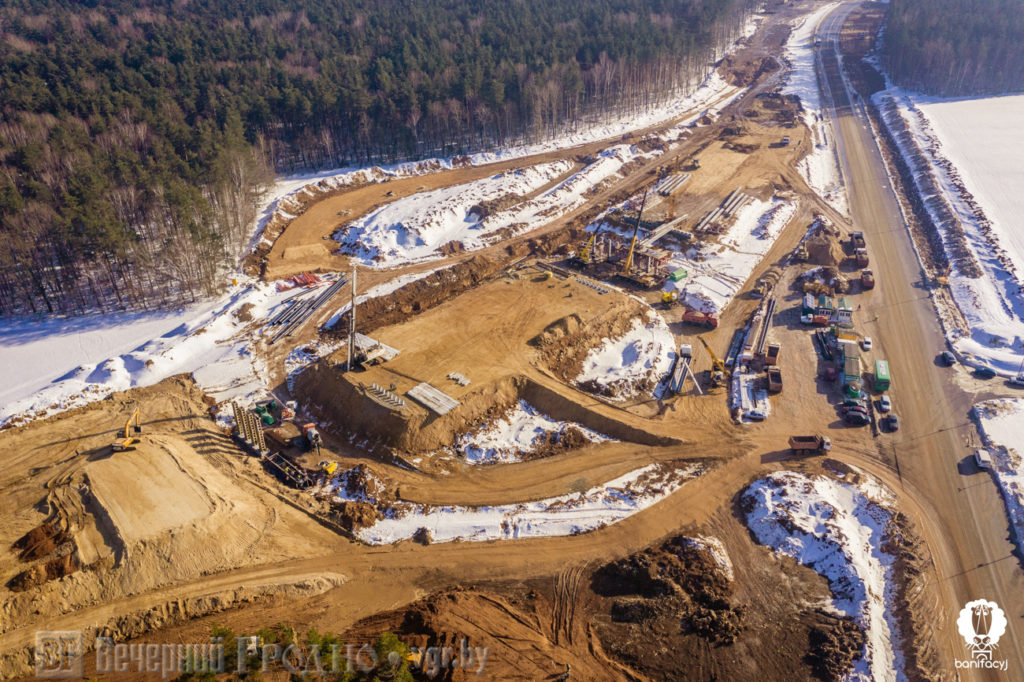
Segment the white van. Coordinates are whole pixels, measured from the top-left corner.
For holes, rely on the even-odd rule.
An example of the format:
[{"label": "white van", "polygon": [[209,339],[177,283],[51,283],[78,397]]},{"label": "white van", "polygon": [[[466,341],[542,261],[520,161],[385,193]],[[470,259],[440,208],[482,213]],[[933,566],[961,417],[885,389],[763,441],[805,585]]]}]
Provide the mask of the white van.
[{"label": "white van", "polygon": [[979,449],[975,451],[974,456],[976,463],[979,469],[986,470],[990,469],[992,467],[993,461],[988,450],[984,449]]}]

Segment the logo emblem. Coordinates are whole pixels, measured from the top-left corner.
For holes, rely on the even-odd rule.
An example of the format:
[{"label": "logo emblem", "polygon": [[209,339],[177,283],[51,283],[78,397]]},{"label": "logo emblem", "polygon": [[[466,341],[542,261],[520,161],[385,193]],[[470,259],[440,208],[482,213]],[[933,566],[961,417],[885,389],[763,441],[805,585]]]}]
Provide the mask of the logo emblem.
[{"label": "logo emblem", "polygon": [[37,631],[35,641],[35,669],[36,677],[40,679],[58,679],[81,678],[83,673],[84,642],[82,632],[78,631]]},{"label": "logo emblem", "polygon": [[1007,620],[1004,612],[995,602],[982,599],[968,602],[960,612],[957,622],[958,633],[964,638],[966,645],[971,652],[973,659],[979,661],[992,661],[993,653],[999,641],[1006,632]]}]

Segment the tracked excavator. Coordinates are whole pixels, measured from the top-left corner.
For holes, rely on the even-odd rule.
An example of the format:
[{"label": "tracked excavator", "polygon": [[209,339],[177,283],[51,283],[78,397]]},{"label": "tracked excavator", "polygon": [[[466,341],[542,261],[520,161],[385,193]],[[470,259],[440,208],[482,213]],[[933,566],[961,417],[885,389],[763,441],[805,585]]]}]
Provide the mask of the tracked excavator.
[{"label": "tracked excavator", "polygon": [[702,335],[699,335],[698,338],[708,353],[712,361],[712,369],[710,379],[710,387],[714,388],[718,386],[724,381],[725,375],[725,363],[716,355]]},{"label": "tracked excavator", "polygon": [[134,449],[134,445],[139,444],[140,438],[136,435],[141,433],[142,429],[140,419],[140,409],[137,405],[134,410],[125,423],[123,431],[123,437],[115,441],[112,445],[112,450],[116,452],[124,451]]}]

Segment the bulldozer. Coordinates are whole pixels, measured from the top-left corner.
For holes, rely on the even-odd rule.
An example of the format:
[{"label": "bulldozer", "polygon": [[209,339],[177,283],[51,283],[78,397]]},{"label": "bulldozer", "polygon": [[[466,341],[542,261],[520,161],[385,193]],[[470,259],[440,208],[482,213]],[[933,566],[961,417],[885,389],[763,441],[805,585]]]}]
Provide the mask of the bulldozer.
[{"label": "bulldozer", "polygon": [[125,423],[123,431],[123,437],[112,444],[112,451],[119,452],[134,449],[134,445],[140,442],[140,438],[136,435],[141,433],[142,429],[140,419],[140,409],[137,405],[134,410]]},{"label": "bulldozer", "polygon": [[714,388],[718,386],[724,381],[725,375],[725,364],[713,351],[701,334],[698,338],[701,342],[711,358],[712,362],[712,369],[710,377],[710,387]]}]

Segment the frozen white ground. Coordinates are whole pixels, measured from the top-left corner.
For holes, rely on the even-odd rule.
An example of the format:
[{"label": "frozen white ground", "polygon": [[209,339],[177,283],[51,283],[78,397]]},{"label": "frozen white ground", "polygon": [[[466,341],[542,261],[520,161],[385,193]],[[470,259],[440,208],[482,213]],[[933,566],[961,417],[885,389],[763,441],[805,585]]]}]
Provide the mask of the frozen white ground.
[{"label": "frozen white ground", "polygon": [[741,418],[744,423],[754,422],[747,416],[751,411],[756,410],[768,417],[771,413],[771,408],[768,391],[762,388],[756,388],[757,381],[761,375],[751,371],[745,371],[739,367],[733,374],[733,389],[730,394],[733,407],[739,407],[741,411]]},{"label": "frozen white ground", "polygon": [[506,172],[465,184],[415,194],[392,202],[341,227],[335,237],[339,241],[344,252],[351,254],[356,261],[369,267],[384,267],[444,257],[437,250],[448,242],[459,241],[468,250],[485,246],[484,237],[519,220],[494,220],[495,215],[483,220],[469,210],[476,204],[498,199],[509,194],[524,195],[532,193],[571,169],[572,161],[556,161]]},{"label": "frozen white ground", "polygon": [[812,147],[808,154],[798,165],[798,169],[810,187],[836,209],[842,213],[848,213],[846,193],[840,179],[834,140],[831,129],[823,114],[823,102],[817,79],[815,67],[816,61],[814,44],[816,28],[823,18],[839,4],[834,2],[824,5],[795,25],[787,41],[785,55],[792,68],[786,79],[783,94],[798,95],[804,108],[803,120],[812,132]]},{"label": "frozen white ground", "polygon": [[584,361],[582,371],[574,380],[575,385],[586,387],[616,400],[626,400],[637,396],[646,387],[657,387],[670,371],[676,355],[675,340],[663,318],[654,311],[647,311],[646,319],[635,319],[630,329],[623,335],[614,339],[604,339],[602,344],[589,352]]},{"label": "frozen white ground", "polygon": [[[942,102],[892,89],[874,95],[878,103],[891,96],[924,156],[916,157],[909,149],[900,149],[917,176],[934,173],[942,194],[963,227],[967,245],[984,274],[976,279],[961,276],[955,268],[951,274],[951,292],[969,327],[968,334],[951,326],[946,329],[955,348],[966,356],[969,364],[987,363],[1004,376],[1015,376],[1024,356],[1024,229],[1013,214],[1021,208],[1024,172],[1009,157],[994,149],[1004,142],[1010,154],[1024,146],[1024,135],[1019,124],[1024,97]],[[947,254],[953,254],[952,236],[939,230]],[[1018,183],[1017,195],[1004,181]],[[967,129],[956,128],[962,122]],[[977,203],[974,208],[970,194]]]},{"label": "frozen white ground", "polygon": [[866,644],[861,657],[845,680],[857,682],[898,682],[906,679],[896,616],[891,605],[896,589],[892,581],[894,557],[884,550],[886,529],[892,514],[882,505],[891,501],[878,497],[885,492],[876,484],[864,487],[842,482],[828,476],[781,471],[754,482],[742,495],[748,525],[759,542],[810,567],[827,579],[834,597],[832,604],[839,611],[854,618],[865,630]]},{"label": "frozen white ground", "polygon": [[1024,484],[1024,399],[997,399],[980,403],[973,408],[980,425],[982,434],[993,459],[992,471],[1000,487],[1014,531],[1015,541],[1019,551],[1024,551]]},{"label": "frozen white ground", "polygon": [[943,155],[955,165],[968,189],[982,206],[994,229],[1000,243],[1007,251],[1020,269],[1024,270],[1024,164],[1024,95],[947,101],[919,99],[919,106],[941,142]]},{"label": "frozen white ground", "polygon": [[456,449],[464,454],[467,462],[472,464],[520,462],[550,437],[563,435],[569,427],[579,430],[587,441],[594,443],[609,441],[607,437],[576,423],[558,421],[542,413],[524,400],[520,400],[507,414],[461,437],[456,444]]},{"label": "frozen white ground", "polygon": [[533,502],[487,507],[416,507],[399,517],[381,519],[373,526],[357,531],[361,538],[372,544],[388,544],[413,537],[420,527],[430,531],[433,542],[501,540],[572,535],[590,531],[622,520],[654,504],[677,490],[687,481],[701,474],[703,470],[695,464],[684,470],[661,470],[658,465],[649,465],[581,493],[565,495]]},{"label": "frozen white ground", "polygon": [[[266,368],[253,351],[252,344],[260,326],[259,321],[293,292],[278,293],[271,283],[233,287],[231,292],[218,300],[191,312],[188,319],[169,318],[146,323],[137,327],[121,324],[110,330],[105,356],[100,352],[105,347],[81,348],[77,334],[55,334],[44,337],[44,341],[21,350],[25,357],[34,352],[47,355],[36,356],[42,367],[57,365],[63,372],[39,389],[28,388],[0,405],[0,426],[16,417],[31,419],[49,415],[103,398],[112,393],[138,386],[147,386],[178,373],[193,373],[197,383],[218,400],[264,394],[267,383]],[[240,320],[237,314],[245,306],[253,321]],[[70,368],[66,366],[80,357],[88,359]],[[98,325],[90,336],[103,333],[104,328]],[[177,323],[171,328],[159,333],[171,322]],[[111,318],[97,317],[93,322]]]},{"label": "frozen white ground", "polygon": [[679,301],[689,307],[706,312],[720,313],[735,296],[752,271],[768,252],[781,232],[796,212],[798,203],[777,199],[764,202],[755,199],[750,201],[735,214],[735,221],[726,233],[721,236],[718,244],[706,244],[674,257],[670,260],[670,269],[685,268],[690,275],[678,282],[666,281],[665,290],[675,287],[680,290]]}]

